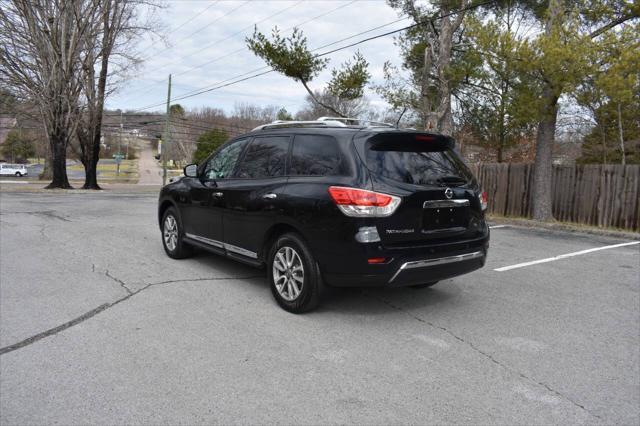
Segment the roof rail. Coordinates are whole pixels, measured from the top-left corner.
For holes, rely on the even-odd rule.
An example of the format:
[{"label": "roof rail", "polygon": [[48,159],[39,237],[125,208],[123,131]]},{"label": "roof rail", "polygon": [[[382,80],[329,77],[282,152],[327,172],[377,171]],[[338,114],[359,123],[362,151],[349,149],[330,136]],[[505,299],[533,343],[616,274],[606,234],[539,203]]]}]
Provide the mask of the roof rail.
[{"label": "roof rail", "polygon": [[317,119],[319,121],[336,121],[349,125],[369,127],[388,127],[395,128],[396,126],[392,124],[383,122],[379,122],[368,120],[364,120],[355,118],[341,117],[332,117],[324,116]]},{"label": "roof rail", "polygon": [[296,127],[346,127],[346,124],[339,121],[333,120],[325,120],[303,121],[295,121],[277,120],[270,123],[258,126],[251,131],[279,128]]}]

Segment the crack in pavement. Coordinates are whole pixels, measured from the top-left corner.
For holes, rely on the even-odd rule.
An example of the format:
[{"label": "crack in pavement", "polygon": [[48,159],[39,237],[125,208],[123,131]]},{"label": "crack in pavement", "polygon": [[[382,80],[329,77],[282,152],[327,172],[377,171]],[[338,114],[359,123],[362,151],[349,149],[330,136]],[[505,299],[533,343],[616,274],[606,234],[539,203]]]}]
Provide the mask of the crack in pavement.
[{"label": "crack in pavement", "polygon": [[[132,290],[127,286],[125,282],[109,273],[109,270],[105,270],[104,275],[116,282],[130,295],[133,294]],[[95,266],[96,265],[92,264],[92,271],[95,272]]]},{"label": "crack in pavement", "polygon": [[[259,276],[231,277],[214,277],[163,281],[154,283],[149,283],[137,290],[131,291],[122,280],[112,276],[106,270],[106,275],[120,283],[128,292],[128,294],[112,302],[103,304],[67,322],[18,342],[11,345],[0,348],[0,355],[5,354],[30,345],[40,340],[58,333],[83,322],[116,305],[129,299],[134,296],[151,287],[175,283],[185,282],[202,281],[239,280],[256,278]],[[92,270],[95,270],[95,265],[92,263]]]},{"label": "crack in pavement", "polygon": [[249,275],[251,276],[237,277],[223,277],[201,278],[186,279],[174,280],[170,280],[158,282],[150,284],[152,286],[156,286],[184,282],[212,281],[228,279],[234,280],[249,279],[264,278],[264,275]]},{"label": "crack in pavement", "polygon": [[46,233],[46,224],[42,224],[44,225],[40,225],[40,229],[39,231],[40,235],[44,240],[49,241],[50,241],[50,239]]},{"label": "crack in pavement", "polygon": [[437,325],[429,321],[417,316],[403,308],[389,301],[371,294],[363,290],[364,295],[379,301],[388,306],[399,311],[412,318],[433,328],[443,331],[460,342],[468,346],[473,350],[500,367],[532,383],[545,388],[550,392],[556,395],[562,399],[583,410],[588,414],[602,421],[602,417],[589,410],[583,405],[554,389],[549,385],[543,382],[534,379],[497,360],[494,356],[480,349],[471,342],[464,339],[454,333],[445,327]]},{"label": "crack in pavement", "polygon": [[20,214],[24,214],[38,216],[43,216],[56,219],[67,222],[72,222],[67,218],[57,214],[52,210],[45,210],[43,211],[27,211],[5,212],[0,212],[0,215]]}]

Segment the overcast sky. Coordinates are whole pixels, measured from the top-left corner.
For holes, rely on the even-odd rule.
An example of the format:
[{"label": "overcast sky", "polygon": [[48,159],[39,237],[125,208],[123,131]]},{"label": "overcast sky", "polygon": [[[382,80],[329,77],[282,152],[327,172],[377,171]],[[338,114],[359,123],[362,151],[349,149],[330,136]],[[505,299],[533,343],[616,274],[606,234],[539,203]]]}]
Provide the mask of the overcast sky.
[{"label": "overcast sky", "polygon": [[[264,62],[246,48],[245,37],[251,35],[255,23],[260,31],[269,33],[276,24],[286,34],[290,34],[293,27],[298,26],[307,37],[309,46],[313,49],[397,20],[398,14],[382,0],[191,0],[169,0],[166,8],[158,12],[171,46],[145,39],[138,44],[142,56],[147,58],[135,77],[108,100],[107,108],[131,110],[166,102],[167,77],[170,72],[173,76],[173,98],[198,89],[211,87],[222,81],[233,78],[265,66]],[[250,80],[176,102],[189,109],[203,106],[221,108],[230,113],[235,103],[246,102],[261,105],[279,105],[291,112],[297,111],[304,103],[306,91],[299,83],[274,72]],[[331,66],[339,66],[359,49],[369,62],[373,83],[382,81],[382,67],[385,61],[399,62],[399,50],[393,43],[393,36],[386,36],[331,55],[328,69],[311,83],[311,87],[321,89],[329,79]],[[390,25],[318,51],[322,52],[408,25],[408,19]],[[382,107],[385,103],[369,88],[366,93],[374,105]],[[162,111],[165,107],[155,106],[144,111]]]}]

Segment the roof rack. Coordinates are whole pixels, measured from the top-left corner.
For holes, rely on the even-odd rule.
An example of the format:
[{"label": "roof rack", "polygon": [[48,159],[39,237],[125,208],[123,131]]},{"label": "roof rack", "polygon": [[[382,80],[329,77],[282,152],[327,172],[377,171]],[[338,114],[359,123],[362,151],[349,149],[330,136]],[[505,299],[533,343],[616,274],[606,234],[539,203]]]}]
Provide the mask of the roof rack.
[{"label": "roof rack", "polygon": [[396,126],[389,123],[358,119],[357,118],[339,117],[332,117],[324,116],[317,119],[319,121],[337,121],[345,124],[346,125],[366,127],[386,127],[395,128]]},{"label": "roof rack", "polygon": [[356,127],[377,127],[396,128],[396,126],[389,123],[343,117],[334,117],[324,116],[314,120],[307,121],[283,120],[278,120],[255,127],[252,131],[256,131],[268,129],[295,127],[347,127],[351,126]]},{"label": "roof rack", "polygon": [[346,127],[345,123],[335,120],[324,120],[302,121],[297,121],[277,120],[270,123],[258,126],[251,131],[279,128],[296,127]]}]

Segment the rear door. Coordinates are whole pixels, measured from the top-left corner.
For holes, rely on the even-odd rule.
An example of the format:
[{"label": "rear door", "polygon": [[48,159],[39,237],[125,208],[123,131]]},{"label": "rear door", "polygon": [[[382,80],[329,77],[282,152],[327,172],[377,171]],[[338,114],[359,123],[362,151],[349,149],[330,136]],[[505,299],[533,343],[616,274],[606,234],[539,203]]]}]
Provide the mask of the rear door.
[{"label": "rear door", "polygon": [[251,141],[237,167],[232,179],[226,180],[220,187],[224,199],[223,230],[223,238],[227,252],[256,259],[266,232],[282,212],[283,201],[287,179],[287,159],[290,147],[290,136],[286,135],[257,136]]},{"label": "rear door", "polygon": [[396,212],[388,217],[378,219],[378,229],[383,243],[391,245],[411,245],[476,235],[479,231],[480,221],[482,214],[478,197],[478,186],[472,174],[453,149],[453,140],[443,136],[412,132],[403,132],[393,131],[374,134],[364,140],[359,141],[358,151],[370,172],[374,191],[402,196],[402,201]]}]

